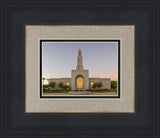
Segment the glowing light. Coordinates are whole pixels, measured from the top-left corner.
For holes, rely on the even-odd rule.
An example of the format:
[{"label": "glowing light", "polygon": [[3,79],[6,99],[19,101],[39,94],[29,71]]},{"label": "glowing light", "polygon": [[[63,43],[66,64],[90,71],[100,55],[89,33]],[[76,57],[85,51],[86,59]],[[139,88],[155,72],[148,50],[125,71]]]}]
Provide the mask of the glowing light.
[{"label": "glowing light", "polygon": [[83,87],[83,78],[82,77],[78,77],[76,81],[77,87],[78,89],[82,89]]},{"label": "glowing light", "polygon": [[91,89],[93,89],[94,82],[91,82]]},{"label": "glowing light", "polygon": [[118,78],[116,73],[115,75],[115,79],[117,82],[117,78]]},{"label": "glowing light", "polygon": [[104,76],[102,75],[100,75],[100,78],[104,78]]},{"label": "glowing light", "polygon": [[66,85],[69,86],[69,82],[67,82]]}]

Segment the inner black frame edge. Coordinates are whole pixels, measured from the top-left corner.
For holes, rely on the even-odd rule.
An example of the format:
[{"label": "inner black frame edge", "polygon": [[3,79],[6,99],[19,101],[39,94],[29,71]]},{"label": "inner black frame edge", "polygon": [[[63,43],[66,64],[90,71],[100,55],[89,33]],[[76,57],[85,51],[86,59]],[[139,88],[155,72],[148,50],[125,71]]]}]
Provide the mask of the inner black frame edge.
[{"label": "inner black frame edge", "polygon": [[[121,41],[120,39],[110,40],[45,40],[41,39],[40,42],[40,98],[120,98],[120,41]],[[45,42],[81,42],[79,41],[86,42],[118,42],[118,95],[116,96],[43,96],[42,93],[42,43]]]}]

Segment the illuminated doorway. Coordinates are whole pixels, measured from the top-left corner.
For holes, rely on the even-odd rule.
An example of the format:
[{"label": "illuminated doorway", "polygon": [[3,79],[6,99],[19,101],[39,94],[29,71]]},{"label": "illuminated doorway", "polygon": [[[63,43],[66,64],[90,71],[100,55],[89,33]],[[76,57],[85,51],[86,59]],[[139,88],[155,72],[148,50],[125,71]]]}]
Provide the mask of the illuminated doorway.
[{"label": "illuminated doorway", "polygon": [[77,78],[76,83],[77,89],[83,89],[83,76],[82,78],[81,76]]}]

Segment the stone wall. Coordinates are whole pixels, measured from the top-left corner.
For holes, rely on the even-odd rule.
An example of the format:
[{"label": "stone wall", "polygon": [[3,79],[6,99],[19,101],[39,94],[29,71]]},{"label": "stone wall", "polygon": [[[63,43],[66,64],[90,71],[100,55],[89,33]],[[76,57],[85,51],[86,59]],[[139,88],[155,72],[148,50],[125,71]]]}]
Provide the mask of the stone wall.
[{"label": "stone wall", "polygon": [[109,78],[89,78],[89,90],[91,87],[91,82],[97,83],[95,82],[101,82],[102,84],[101,90],[102,89],[111,89],[111,79]]},{"label": "stone wall", "polygon": [[89,76],[88,70],[76,71],[78,70],[72,70],[72,78],[50,78],[49,82],[53,81],[56,82],[56,85],[54,89],[61,89],[58,87],[58,83],[60,82],[64,82],[63,83],[65,86],[68,81],[69,83],[70,88],[71,86],[71,90],[76,90],[76,79],[78,76],[82,76],[84,80],[84,86],[83,90],[86,90],[91,88],[91,82],[95,82],[94,83],[98,82],[102,82],[102,86],[101,89],[111,89],[111,79],[109,78],[88,78]]},{"label": "stone wall", "polygon": [[[54,81],[52,82],[56,82],[55,88],[53,89],[60,89],[58,86],[59,81],[60,82],[63,82],[63,86],[64,84],[65,86],[68,81],[70,86],[71,86],[71,78],[50,78],[49,82]],[[51,90],[52,90],[52,89],[51,88]]]},{"label": "stone wall", "polygon": [[76,90],[76,80],[78,76],[82,76],[83,78],[84,84],[84,88],[82,90],[90,89],[89,88],[89,74],[88,70],[72,70],[71,75],[71,88],[72,90]]}]

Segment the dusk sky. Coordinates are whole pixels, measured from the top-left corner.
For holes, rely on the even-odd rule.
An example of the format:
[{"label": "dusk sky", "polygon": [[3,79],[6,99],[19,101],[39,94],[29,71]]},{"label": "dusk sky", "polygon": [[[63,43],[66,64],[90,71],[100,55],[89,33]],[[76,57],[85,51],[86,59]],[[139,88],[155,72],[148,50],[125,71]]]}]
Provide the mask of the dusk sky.
[{"label": "dusk sky", "polygon": [[113,80],[117,80],[118,70],[118,43],[116,42],[64,42],[43,42],[42,49],[42,77],[48,78],[52,78],[71,77],[71,70],[76,69],[77,62],[77,58],[79,46],[80,44],[82,53],[83,61],[82,61],[84,69],[90,70],[89,71],[89,77],[112,78],[110,79]]}]

